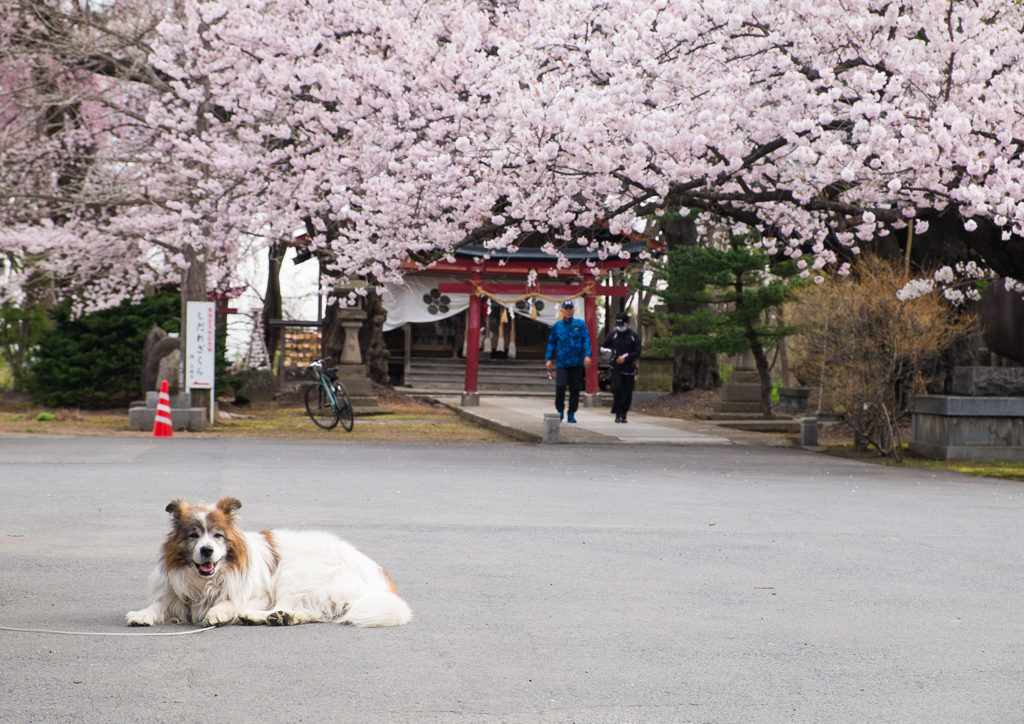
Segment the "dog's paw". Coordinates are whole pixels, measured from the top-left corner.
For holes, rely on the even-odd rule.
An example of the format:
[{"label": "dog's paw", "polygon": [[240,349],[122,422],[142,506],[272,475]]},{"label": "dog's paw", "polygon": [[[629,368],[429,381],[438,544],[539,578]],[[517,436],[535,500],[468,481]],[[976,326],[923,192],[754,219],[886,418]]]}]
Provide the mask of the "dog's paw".
[{"label": "dog's paw", "polygon": [[218,606],[210,610],[204,622],[205,626],[217,626],[230,625],[238,620],[234,606],[222,608]]},{"label": "dog's paw", "polygon": [[145,611],[131,611],[126,614],[126,620],[129,626],[152,626],[155,622],[155,618],[150,614]]},{"label": "dog's paw", "polygon": [[267,616],[258,612],[248,612],[239,614],[238,619],[239,623],[246,625],[264,625],[268,624]]},{"label": "dog's paw", "polygon": [[293,614],[285,611],[275,611],[267,616],[266,622],[270,625],[281,626],[291,625],[296,622]]}]

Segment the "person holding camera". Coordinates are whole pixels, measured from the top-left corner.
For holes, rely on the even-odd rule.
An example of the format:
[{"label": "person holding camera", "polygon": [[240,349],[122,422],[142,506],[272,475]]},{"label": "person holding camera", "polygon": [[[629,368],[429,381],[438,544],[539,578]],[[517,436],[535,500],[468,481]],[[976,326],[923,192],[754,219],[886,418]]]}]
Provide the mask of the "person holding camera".
[{"label": "person holding camera", "polygon": [[637,361],[642,351],[642,345],[638,334],[629,327],[629,313],[621,312],[616,315],[616,329],[608,334],[602,343],[600,351],[604,353],[611,353],[610,375],[613,398],[612,413],[616,415],[615,423],[627,423],[627,415],[630,408],[638,369]]}]

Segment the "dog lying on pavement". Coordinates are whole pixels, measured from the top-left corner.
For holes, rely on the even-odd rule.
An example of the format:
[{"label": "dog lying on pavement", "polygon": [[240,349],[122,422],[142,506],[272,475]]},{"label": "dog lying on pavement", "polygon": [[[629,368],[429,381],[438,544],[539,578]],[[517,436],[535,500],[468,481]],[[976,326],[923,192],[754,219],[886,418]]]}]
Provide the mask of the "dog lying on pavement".
[{"label": "dog lying on pavement", "polygon": [[172,529],[163,544],[161,559],[150,577],[150,606],[127,614],[128,625],[146,626],[164,623],[286,625],[315,622],[335,622],[364,627],[404,625],[413,618],[409,607],[397,594],[397,590],[383,568],[349,544],[327,532],[279,530],[254,533],[240,530],[234,512],[243,505],[235,497],[222,497],[214,507],[194,506],[179,498],[165,508],[173,517]]}]

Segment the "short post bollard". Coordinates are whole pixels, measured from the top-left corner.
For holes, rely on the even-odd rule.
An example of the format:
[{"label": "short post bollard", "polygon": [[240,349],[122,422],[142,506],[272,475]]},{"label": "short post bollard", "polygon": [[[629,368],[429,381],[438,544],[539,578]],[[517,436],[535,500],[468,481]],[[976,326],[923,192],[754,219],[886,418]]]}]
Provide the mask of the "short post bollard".
[{"label": "short post bollard", "polygon": [[818,431],[817,418],[811,418],[802,418],[800,421],[800,444],[804,447],[818,447]]},{"label": "short post bollard", "polygon": [[545,413],[543,421],[543,435],[542,442],[548,444],[556,444],[560,442],[560,416],[556,413]]}]

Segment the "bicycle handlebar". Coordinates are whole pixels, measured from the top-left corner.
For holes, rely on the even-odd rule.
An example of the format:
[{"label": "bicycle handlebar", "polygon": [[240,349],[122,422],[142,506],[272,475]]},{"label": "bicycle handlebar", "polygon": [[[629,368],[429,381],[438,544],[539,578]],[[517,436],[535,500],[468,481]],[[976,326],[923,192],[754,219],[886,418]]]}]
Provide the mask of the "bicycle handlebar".
[{"label": "bicycle handlebar", "polygon": [[321,366],[325,363],[330,361],[333,357],[329,356],[322,359],[312,362],[308,367],[311,368],[317,366]]}]

